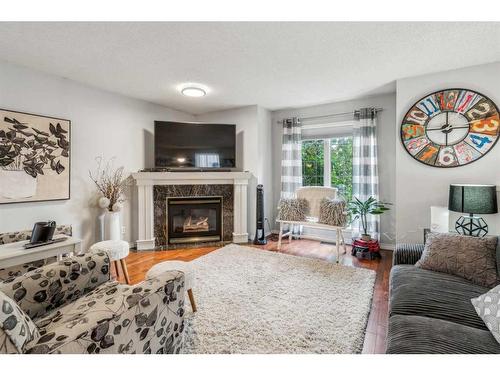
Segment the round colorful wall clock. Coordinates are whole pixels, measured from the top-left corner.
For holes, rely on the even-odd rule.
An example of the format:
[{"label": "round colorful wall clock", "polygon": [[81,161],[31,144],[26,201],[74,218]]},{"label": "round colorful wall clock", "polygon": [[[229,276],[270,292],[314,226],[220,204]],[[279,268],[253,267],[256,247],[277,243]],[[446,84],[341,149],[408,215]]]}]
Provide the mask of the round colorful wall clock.
[{"label": "round colorful wall clock", "polygon": [[409,154],[418,161],[431,166],[445,168],[462,166],[478,160],[494,147],[500,135],[500,117],[498,108],[494,102],[484,95],[469,89],[448,89],[438,91],[424,97],[416,102],[405,115],[401,125],[401,139],[404,147]]}]

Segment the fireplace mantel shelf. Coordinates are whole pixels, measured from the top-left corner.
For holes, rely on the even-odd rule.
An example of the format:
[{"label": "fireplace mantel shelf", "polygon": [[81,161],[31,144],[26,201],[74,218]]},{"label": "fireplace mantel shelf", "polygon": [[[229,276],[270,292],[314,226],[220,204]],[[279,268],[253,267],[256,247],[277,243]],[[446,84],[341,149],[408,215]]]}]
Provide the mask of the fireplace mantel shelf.
[{"label": "fireplace mantel shelf", "polygon": [[234,223],[233,242],[238,243],[243,243],[248,241],[247,217],[248,185],[249,180],[254,176],[249,172],[138,172],[132,174],[138,189],[138,239],[136,243],[138,250],[150,250],[155,248],[153,186],[158,185],[204,185],[225,184],[234,185]]},{"label": "fireplace mantel shelf", "polygon": [[177,185],[204,184],[231,184],[248,183],[248,181],[253,175],[249,172],[137,172],[132,175],[138,186],[145,185],[169,185],[173,184]]}]

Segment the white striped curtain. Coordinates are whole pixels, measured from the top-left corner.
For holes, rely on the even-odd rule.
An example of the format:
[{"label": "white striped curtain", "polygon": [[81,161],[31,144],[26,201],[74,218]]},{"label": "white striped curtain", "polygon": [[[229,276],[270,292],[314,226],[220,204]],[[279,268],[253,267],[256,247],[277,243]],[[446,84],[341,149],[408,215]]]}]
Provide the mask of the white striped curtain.
[{"label": "white striped curtain", "polygon": [[281,198],[291,198],[295,197],[295,191],[302,186],[302,165],[301,142],[301,126],[299,118],[293,117],[295,118],[283,119],[283,126],[282,151],[281,178]]},{"label": "white striped curtain", "polygon": [[[376,135],[377,117],[377,111],[373,108],[364,108],[355,112],[355,120],[353,128],[353,196],[363,201],[367,199],[371,196],[378,200],[379,196],[378,166],[377,155],[377,139]],[[378,215],[367,215],[367,231],[373,238],[378,240],[380,236],[379,230],[380,226],[380,219]],[[352,224],[353,238],[358,238],[362,230],[359,222]]]}]

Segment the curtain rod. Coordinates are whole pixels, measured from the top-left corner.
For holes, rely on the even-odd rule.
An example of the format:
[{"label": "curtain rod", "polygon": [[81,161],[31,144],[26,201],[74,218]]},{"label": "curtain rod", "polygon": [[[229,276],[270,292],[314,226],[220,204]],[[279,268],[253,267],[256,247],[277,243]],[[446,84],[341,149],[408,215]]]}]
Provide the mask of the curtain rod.
[{"label": "curtain rod", "polygon": [[[331,114],[314,116],[305,117],[295,116],[297,117],[301,120],[309,120],[325,118],[342,116],[349,115],[355,115],[360,112],[358,111],[360,110],[356,110],[354,111],[339,113],[335,113]],[[375,112],[379,112],[383,111],[383,108],[374,108]],[[277,120],[277,123],[282,123],[282,120]]]}]

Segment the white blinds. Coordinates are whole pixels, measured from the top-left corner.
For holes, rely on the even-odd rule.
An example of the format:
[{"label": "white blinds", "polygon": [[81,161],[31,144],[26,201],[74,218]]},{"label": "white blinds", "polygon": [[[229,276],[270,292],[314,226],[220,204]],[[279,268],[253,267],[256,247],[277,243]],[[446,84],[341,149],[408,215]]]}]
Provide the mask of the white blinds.
[{"label": "white blinds", "polygon": [[353,121],[344,121],[340,122],[325,123],[321,124],[320,123],[314,124],[302,124],[302,139],[320,139],[336,137],[348,136],[352,136],[353,130]]},{"label": "white blinds", "polygon": [[335,122],[319,124],[306,124],[302,125],[302,139],[320,139],[338,137],[351,136],[352,134],[354,121],[343,121],[341,122]]}]

